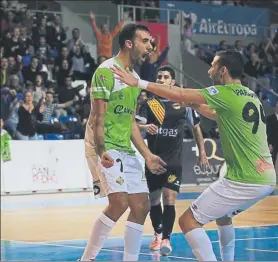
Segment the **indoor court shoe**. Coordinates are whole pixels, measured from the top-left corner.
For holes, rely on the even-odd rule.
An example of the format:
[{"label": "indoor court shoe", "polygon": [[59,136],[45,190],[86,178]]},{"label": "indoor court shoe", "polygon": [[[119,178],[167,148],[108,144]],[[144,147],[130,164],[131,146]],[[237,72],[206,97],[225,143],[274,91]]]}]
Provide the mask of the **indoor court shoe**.
[{"label": "indoor court shoe", "polygon": [[160,250],[161,245],[162,241],[162,234],[159,234],[155,233],[152,241],[150,244],[150,249],[155,250]]},{"label": "indoor court shoe", "polygon": [[172,251],[172,249],[171,244],[169,239],[163,239],[161,244],[160,251],[161,255],[166,256],[168,256]]}]

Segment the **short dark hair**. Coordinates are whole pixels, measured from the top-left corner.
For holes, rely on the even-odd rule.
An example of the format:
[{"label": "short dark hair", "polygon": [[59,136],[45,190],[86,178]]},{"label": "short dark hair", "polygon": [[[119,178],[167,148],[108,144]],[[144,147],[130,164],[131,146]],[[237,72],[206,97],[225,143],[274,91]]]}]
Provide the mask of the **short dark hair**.
[{"label": "short dark hair", "polygon": [[54,93],[50,91],[48,91],[47,90],[46,95],[48,94],[52,94],[50,95],[54,96]]},{"label": "short dark hair", "polygon": [[165,65],[166,66],[162,66],[158,68],[157,72],[166,71],[170,73],[172,80],[175,80],[175,72],[173,68],[169,66]]},{"label": "short dark hair", "polygon": [[225,66],[227,69],[232,79],[240,79],[242,76],[244,72],[244,64],[243,59],[241,55],[238,51],[230,49],[225,51],[220,51],[216,53],[216,56],[219,56],[219,58],[218,62],[220,67]]},{"label": "short dark hair", "polygon": [[127,40],[131,40],[131,41],[135,39],[136,35],[136,31],[139,30],[150,32],[149,28],[148,27],[141,24],[135,24],[131,23],[126,25],[122,28],[122,29],[119,34],[119,42],[120,48],[123,48],[125,45],[125,41]]}]

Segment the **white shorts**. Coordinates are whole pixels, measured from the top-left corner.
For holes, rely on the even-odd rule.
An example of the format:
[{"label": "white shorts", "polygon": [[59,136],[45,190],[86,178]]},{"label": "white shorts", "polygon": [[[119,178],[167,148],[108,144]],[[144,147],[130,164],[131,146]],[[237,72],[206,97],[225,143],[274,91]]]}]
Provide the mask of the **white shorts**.
[{"label": "white shorts", "polygon": [[271,194],[275,188],[275,186],[267,185],[262,185],[241,183],[232,181],[224,178],[220,178],[220,179],[210,185],[196,200],[192,202],[190,208],[195,218],[199,223],[204,225],[210,222],[227,215],[230,217],[234,216],[247,209],[253,205],[260,200]]},{"label": "white shorts", "polygon": [[102,182],[103,180],[103,187],[107,195],[118,192],[127,192],[128,194],[145,193],[149,193],[146,179],[140,162],[136,156],[133,156],[124,152],[120,152],[116,150],[108,150],[107,152],[114,160],[114,165],[110,168],[105,168],[100,164],[101,169],[103,177]]}]

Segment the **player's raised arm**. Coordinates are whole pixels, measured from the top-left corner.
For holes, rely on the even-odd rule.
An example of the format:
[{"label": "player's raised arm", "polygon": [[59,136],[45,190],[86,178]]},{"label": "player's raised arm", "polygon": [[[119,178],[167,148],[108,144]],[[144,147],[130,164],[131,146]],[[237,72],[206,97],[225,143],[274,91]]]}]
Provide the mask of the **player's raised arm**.
[{"label": "player's raised arm", "polygon": [[136,79],[129,71],[125,71],[121,69],[115,65],[111,70],[117,75],[119,80],[131,86],[137,86],[143,89],[145,89],[157,95],[162,97],[167,98],[172,101],[178,102],[202,104],[207,104],[207,103],[200,91],[196,89],[187,89],[171,86],[149,82],[140,79]]}]

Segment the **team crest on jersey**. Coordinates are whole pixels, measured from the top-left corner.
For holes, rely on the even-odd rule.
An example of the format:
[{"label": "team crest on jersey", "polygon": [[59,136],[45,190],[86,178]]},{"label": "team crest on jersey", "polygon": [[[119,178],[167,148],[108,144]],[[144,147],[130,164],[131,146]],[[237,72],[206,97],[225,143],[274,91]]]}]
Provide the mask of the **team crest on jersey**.
[{"label": "team crest on jersey", "polygon": [[118,185],[123,185],[124,181],[124,179],[120,176],[116,179],[116,183],[120,184]]},{"label": "team crest on jersey", "polygon": [[207,88],[206,88],[210,95],[215,95],[219,93],[218,89],[216,87],[212,86]]},{"label": "team crest on jersey", "polygon": [[175,110],[177,110],[181,109],[181,104],[179,103],[173,103],[173,105],[172,105]]},{"label": "team crest on jersey", "polygon": [[178,178],[174,175],[170,175],[168,178],[168,183],[172,183]]},{"label": "team crest on jersey", "polygon": [[121,101],[123,98],[123,93],[121,92],[119,92],[118,97]]},{"label": "team crest on jersey", "polygon": [[104,81],[108,80],[107,79],[105,75],[103,74],[100,75],[100,79],[102,79]]}]

